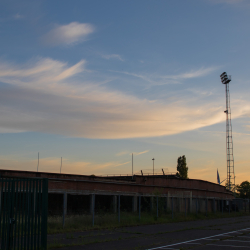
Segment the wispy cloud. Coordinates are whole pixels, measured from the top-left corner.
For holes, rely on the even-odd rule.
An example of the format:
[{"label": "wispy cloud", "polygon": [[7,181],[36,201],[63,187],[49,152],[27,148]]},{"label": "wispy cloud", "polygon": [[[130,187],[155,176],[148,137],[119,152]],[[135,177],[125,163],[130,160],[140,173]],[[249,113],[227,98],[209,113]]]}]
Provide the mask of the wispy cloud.
[{"label": "wispy cloud", "polygon": [[17,14],[12,17],[15,19],[23,19],[24,17],[24,16],[17,13]]},{"label": "wispy cloud", "polygon": [[157,75],[145,73],[135,73],[124,71],[110,71],[113,72],[129,75],[134,77],[139,78],[153,85],[175,84],[181,83],[182,80],[196,78],[205,76],[220,68],[221,67],[210,67],[206,68],[201,68],[196,70],[192,70],[188,72],[178,74],[174,75]]},{"label": "wispy cloud", "polygon": [[133,152],[133,155],[136,155],[134,156],[144,154],[150,151],[148,150],[146,150],[141,152],[136,152],[122,151],[116,154],[116,156],[128,155],[128,154],[132,155]]},{"label": "wispy cloud", "polygon": [[131,163],[131,161],[127,161],[129,162],[121,163],[117,164],[115,167],[121,166]]},{"label": "wispy cloud", "polygon": [[[113,139],[120,138],[149,137],[175,134],[211,125],[223,121],[225,117],[222,111],[221,103],[216,102],[192,103],[194,96],[184,96],[181,101],[171,100],[165,103],[156,101],[152,102],[145,98],[141,99],[135,96],[105,88],[103,85],[99,85],[89,81],[80,81],[78,75],[91,74],[85,70],[87,62],[82,60],[74,65],[69,65],[64,62],[58,61],[48,58],[40,58],[40,59],[24,66],[20,66],[4,62],[0,62],[0,81],[13,86],[12,88],[2,87],[0,93],[1,107],[0,114],[1,118],[0,123],[0,131],[37,131],[46,133],[61,134],[67,136],[93,138],[109,138]],[[234,118],[241,116],[250,112],[250,104],[242,100],[236,100],[234,104]],[[137,153],[139,154],[146,153],[148,150]]]},{"label": "wispy cloud", "polygon": [[149,150],[144,150],[146,151],[139,152],[135,152],[132,154],[136,155],[139,155],[144,154],[149,152]]},{"label": "wispy cloud", "polygon": [[94,32],[95,28],[92,24],[84,23],[73,22],[66,25],[62,25],[60,26],[58,25],[47,33],[42,39],[45,44],[51,45],[53,46],[62,44],[67,45],[73,44],[82,41],[86,40],[87,36]]},{"label": "wispy cloud", "polygon": [[124,60],[120,55],[116,54],[111,54],[109,55],[105,54],[107,55],[102,55],[102,58],[110,60],[108,59],[117,59],[121,61],[125,61]]}]

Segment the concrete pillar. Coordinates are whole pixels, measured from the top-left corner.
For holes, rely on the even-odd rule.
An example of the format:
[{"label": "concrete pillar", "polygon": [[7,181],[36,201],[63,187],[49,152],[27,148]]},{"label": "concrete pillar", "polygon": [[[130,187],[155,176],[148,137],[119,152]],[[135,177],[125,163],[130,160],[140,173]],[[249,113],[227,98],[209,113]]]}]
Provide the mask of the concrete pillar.
[{"label": "concrete pillar", "polygon": [[94,194],[90,194],[90,214],[93,214],[95,207],[95,195]]},{"label": "concrete pillar", "polygon": [[67,215],[67,195],[66,191],[63,195],[63,214],[64,216]]},{"label": "concrete pillar", "polygon": [[132,208],[132,212],[137,212],[137,196],[133,196]]},{"label": "concrete pillar", "polygon": [[117,197],[115,194],[113,197],[113,213],[117,213]]}]

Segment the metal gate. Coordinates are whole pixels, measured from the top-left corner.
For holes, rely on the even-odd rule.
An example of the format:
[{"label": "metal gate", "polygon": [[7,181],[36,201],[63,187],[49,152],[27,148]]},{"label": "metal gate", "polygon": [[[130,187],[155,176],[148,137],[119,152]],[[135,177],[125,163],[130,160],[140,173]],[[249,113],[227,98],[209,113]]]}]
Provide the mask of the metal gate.
[{"label": "metal gate", "polygon": [[47,249],[47,221],[48,199],[48,179],[42,178],[0,178],[0,250],[10,250],[18,249],[22,250]]}]

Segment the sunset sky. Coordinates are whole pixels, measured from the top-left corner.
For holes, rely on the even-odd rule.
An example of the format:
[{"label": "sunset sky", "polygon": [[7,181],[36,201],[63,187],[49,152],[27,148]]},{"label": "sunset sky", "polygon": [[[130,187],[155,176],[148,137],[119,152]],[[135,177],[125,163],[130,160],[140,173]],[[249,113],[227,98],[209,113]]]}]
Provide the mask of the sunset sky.
[{"label": "sunset sky", "polygon": [[220,80],[220,74],[225,71],[233,77],[230,86],[236,183],[250,179],[250,161],[249,157],[250,141],[250,76],[249,72],[250,58],[250,0],[139,0],[9,1],[1,0],[0,6],[0,169],[7,169],[36,171],[38,151],[40,155],[39,171],[48,172],[60,172],[60,157],[64,157],[62,172],[74,174],[131,174],[131,154],[134,153],[134,173],[138,173],[141,169],[148,171],[152,168],[152,158],[155,157],[155,169],[176,172],[176,163],[179,156],[186,155],[190,178],[202,179],[216,182],[217,167],[222,181],[226,176],[226,146],[225,87]]}]

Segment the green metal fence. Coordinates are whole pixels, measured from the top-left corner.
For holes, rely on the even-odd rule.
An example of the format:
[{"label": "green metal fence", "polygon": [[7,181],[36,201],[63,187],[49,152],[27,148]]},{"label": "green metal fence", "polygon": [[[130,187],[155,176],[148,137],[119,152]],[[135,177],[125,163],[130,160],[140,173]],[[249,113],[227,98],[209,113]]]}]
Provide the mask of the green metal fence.
[{"label": "green metal fence", "polygon": [[47,222],[48,200],[48,179],[36,178],[0,178],[0,250],[21,249],[19,250],[47,249]]}]

